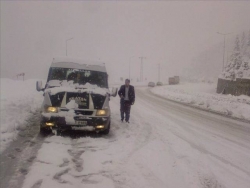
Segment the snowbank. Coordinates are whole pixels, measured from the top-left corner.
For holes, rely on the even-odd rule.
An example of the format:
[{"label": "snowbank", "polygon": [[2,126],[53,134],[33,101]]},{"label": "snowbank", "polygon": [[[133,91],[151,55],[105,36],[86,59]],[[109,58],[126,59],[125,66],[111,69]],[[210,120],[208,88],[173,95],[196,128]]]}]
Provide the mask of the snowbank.
[{"label": "snowbank", "polygon": [[239,96],[225,95],[216,93],[216,84],[214,83],[211,84],[207,83],[183,83],[179,85],[169,85],[158,87],[152,88],[152,92],[165,98],[184,103],[192,106],[211,111],[219,113],[233,117],[242,119],[246,120],[250,120],[250,97],[243,95]]},{"label": "snowbank", "polygon": [[21,80],[17,80],[5,79],[1,78],[1,97],[0,95],[1,102],[1,106],[0,141],[0,153],[4,150],[11,141],[15,139],[17,135],[19,130],[24,129],[28,124],[24,121],[41,106],[43,98],[42,92],[36,92],[36,80],[27,80],[23,81]]}]

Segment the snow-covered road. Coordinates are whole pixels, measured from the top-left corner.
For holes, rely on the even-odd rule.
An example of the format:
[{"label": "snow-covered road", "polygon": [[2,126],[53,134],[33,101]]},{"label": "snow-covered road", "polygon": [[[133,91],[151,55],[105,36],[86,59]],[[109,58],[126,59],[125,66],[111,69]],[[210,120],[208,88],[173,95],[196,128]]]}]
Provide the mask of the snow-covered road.
[{"label": "snow-covered road", "polygon": [[24,180],[13,181],[9,186],[18,187],[16,183],[24,182],[22,188],[52,188],[56,187],[69,188],[77,188],[81,187],[90,188],[94,187],[121,188],[161,188],[165,187],[192,188],[205,187],[248,188],[250,184],[250,128],[249,124],[185,106],[154,96],[147,87],[136,87],[136,102],[132,107],[130,124],[120,122],[119,107],[119,97],[112,98],[110,103],[112,111],[112,127],[109,135],[100,137],[92,134],[85,134],[58,136],[50,136],[44,140],[38,151],[31,166],[27,169],[27,173]]}]

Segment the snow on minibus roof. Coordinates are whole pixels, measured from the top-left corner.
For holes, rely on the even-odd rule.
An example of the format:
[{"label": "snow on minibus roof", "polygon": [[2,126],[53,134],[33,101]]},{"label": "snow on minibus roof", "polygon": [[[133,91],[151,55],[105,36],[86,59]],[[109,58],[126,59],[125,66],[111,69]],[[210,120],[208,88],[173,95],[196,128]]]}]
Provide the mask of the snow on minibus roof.
[{"label": "snow on minibus roof", "polygon": [[51,64],[51,67],[69,68],[78,69],[91,70],[95,71],[106,72],[106,70],[105,63],[98,61],[93,61],[78,59],[74,58],[62,57],[55,57],[57,58],[53,58],[53,60]]}]

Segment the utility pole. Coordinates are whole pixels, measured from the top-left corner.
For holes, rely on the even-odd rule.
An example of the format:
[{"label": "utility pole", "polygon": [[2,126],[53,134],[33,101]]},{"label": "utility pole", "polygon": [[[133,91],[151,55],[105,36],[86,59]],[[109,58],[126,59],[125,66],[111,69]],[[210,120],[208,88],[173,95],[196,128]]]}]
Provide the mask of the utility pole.
[{"label": "utility pole", "polygon": [[218,32],[216,33],[224,36],[224,41],[223,54],[223,62],[222,71],[224,71],[224,65],[225,53],[225,49],[226,39],[226,35],[232,34],[230,33],[222,33]]},{"label": "utility pole", "polygon": [[129,79],[131,79],[130,74],[130,68],[131,64],[130,66],[131,62],[131,59],[135,57],[136,56],[131,56],[129,59]]},{"label": "utility pole", "polygon": [[68,41],[73,39],[73,36],[72,38],[66,39],[66,57],[67,55],[67,43]]},{"label": "utility pole", "polygon": [[160,82],[160,62],[158,65],[158,82]]},{"label": "utility pole", "polygon": [[140,81],[143,82],[143,59],[146,59],[146,57],[138,57],[141,59],[141,63],[140,74]]}]

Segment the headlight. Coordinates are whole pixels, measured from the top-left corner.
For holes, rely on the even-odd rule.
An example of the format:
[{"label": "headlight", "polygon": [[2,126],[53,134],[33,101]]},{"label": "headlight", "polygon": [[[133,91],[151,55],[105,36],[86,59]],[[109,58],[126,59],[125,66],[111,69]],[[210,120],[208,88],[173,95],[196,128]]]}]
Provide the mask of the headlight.
[{"label": "headlight", "polygon": [[58,112],[58,108],[56,107],[48,107],[47,110],[48,113],[57,113]]},{"label": "headlight", "polygon": [[51,127],[55,125],[55,123],[51,122],[46,122],[46,126],[50,126]]},{"label": "headlight", "polygon": [[106,126],[102,125],[97,125],[96,128],[98,129],[102,129]]},{"label": "headlight", "polygon": [[96,115],[97,116],[108,116],[109,114],[109,110],[105,110],[101,109],[103,110],[97,110]]}]

